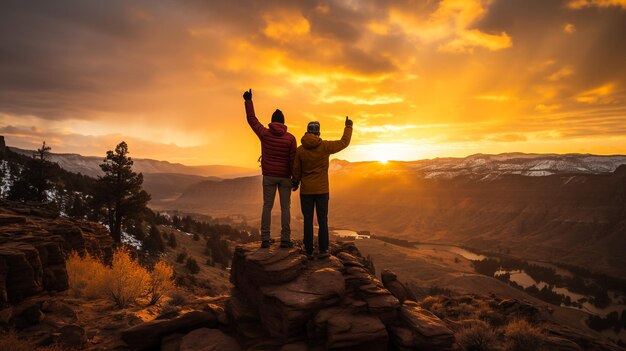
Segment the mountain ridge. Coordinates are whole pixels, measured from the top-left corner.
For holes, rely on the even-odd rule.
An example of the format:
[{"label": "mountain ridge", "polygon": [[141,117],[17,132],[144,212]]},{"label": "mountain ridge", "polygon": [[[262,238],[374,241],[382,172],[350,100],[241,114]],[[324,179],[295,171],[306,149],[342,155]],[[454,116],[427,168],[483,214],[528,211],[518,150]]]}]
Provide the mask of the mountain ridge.
[{"label": "mountain ridge", "polygon": [[[243,167],[226,165],[210,165],[190,166],[179,163],[175,163],[168,161],[145,158],[133,158],[135,171],[143,173],[173,173],[207,177],[232,178],[255,174],[257,170]],[[81,173],[93,177],[101,175],[100,165],[105,157],[89,156],[84,156],[77,153],[50,153],[50,161],[58,163],[62,168],[75,173]],[[12,147],[8,147],[11,151],[21,154],[32,156],[33,151]]]}]

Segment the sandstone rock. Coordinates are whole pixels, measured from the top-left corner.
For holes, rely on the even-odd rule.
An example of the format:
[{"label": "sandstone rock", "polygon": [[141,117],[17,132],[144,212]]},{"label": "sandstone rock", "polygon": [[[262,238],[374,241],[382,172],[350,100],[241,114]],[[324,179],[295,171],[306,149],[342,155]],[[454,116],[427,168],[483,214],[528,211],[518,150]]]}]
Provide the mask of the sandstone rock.
[{"label": "sandstone rock", "polygon": [[341,260],[344,265],[344,266],[348,267],[349,266],[354,266],[358,267],[365,268],[364,264],[356,257],[346,252],[340,252],[337,254],[337,258]]},{"label": "sandstone rock", "polygon": [[399,313],[402,324],[399,328],[392,329],[392,339],[399,347],[420,349],[436,351],[442,350],[451,350],[455,340],[454,336],[451,330],[447,327],[443,321],[428,311],[418,306],[417,303],[407,301],[402,306]]},{"label": "sandstone rock", "polygon": [[351,255],[355,257],[362,257],[360,252],[353,241],[340,241],[338,242],[331,242],[330,247],[330,251],[332,255],[336,256],[343,252]]},{"label": "sandstone rock", "polygon": [[214,351],[229,350],[236,351],[241,349],[239,345],[235,339],[225,334],[221,331],[217,329],[200,328],[193,331],[184,336],[180,344],[180,351]]},{"label": "sandstone rock", "polygon": [[300,253],[299,249],[295,247],[290,249],[282,249],[277,245],[273,245],[269,248],[264,249],[260,248],[258,243],[251,243],[244,245],[240,245],[236,247],[234,254],[231,272],[231,280],[235,285],[240,286],[250,283],[257,286],[278,284],[288,282],[296,278],[304,268],[307,261],[306,256]]},{"label": "sandstone rock", "polygon": [[393,272],[389,270],[383,270],[381,273],[381,279],[384,287],[391,292],[392,295],[396,297],[399,301],[401,303],[407,300],[413,301],[417,300],[415,296],[411,290],[404,284],[397,280],[397,275]]},{"label": "sandstone rock", "polygon": [[283,345],[280,349],[280,351],[307,351],[308,349],[305,343],[293,343],[291,344],[287,344]]},{"label": "sandstone rock", "polygon": [[550,336],[546,338],[544,346],[546,350],[557,351],[583,351],[584,349],[574,342],[562,337]]},{"label": "sandstone rock", "polygon": [[506,316],[510,319],[519,318],[523,318],[531,321],[536,320],[539,313],[539,309],[533,305],[529,303],[515,299],[504,299],[497,305],[496,309]]},{"label": "sandstone rock", "polygon": [[313,340],[323,341],[325,349],[360,350],[387,350],[388,336],[385,326],[380,319],[374,316],[366,314],[352,314],[347,310],[336,307],[322,310],[315,316],[314,323],[314,334],[309,337]]},{"label": "sandstone rock", "polygon": [[[275,245],[267,249],[261,249],[257,243],[236,247],[230,279],[235,286],[232,297],[226,304],[226,311],[233,326],[248,350],[306,350],[338,349],[347,350],[386,350],[391,336],[395,345],[406,349],[449,350],[454,342],[453,334],[439,318],[414,305],[404,305],[404,317],[400,318],[398,314],[402,303],[372,274],[370,262],[363,258],[353,243],[332,243],[331,248],[332,255],[327,260],[303,261],[303,256],[298,249],[278,249]],[[398,282],[394,275],[385,274],[392,287],[407,288]],[[403,300],[410,296],[409,291],[403,291]],[[388,334],[388,330],[394,330],[393,336]]]},{"label": "sandstone rock", "polygon": [[0,200],[0,306],[8,302],[18,302],[25,298],[45,291],[52,292],[62,291],[68,288],[68,280],[64,257],[72,251],[82,253],[86,252],[111,260],[113,241],[104,227],[97,223],[59,218],[44,206],[32,204],[28,205]]},{"label": "sandstone rock", "polygon": [[339,303],[345,293],[345,283],[341,271],[342,267],[340,262],[332,259],[309,264],[299,277],[287,284],[261,287],[259,291],[262,296],[262,302],[258,307],[260,318],[272,336],[286,339],[303,333],[307,320],[311,318],[316,310]]},{"label": "sandstone rock", "polygon": [[17,215],[7,214],[0,214],[0,225],[15,224],[21,224],[26,223],[26,217]]},{"label": "sandstone rock", "polygon": [[298,249],[280,249],[275,245],[267,249],[260,249],[257,243],[239,246],[235,250],[231,279],[237,288],[238,294],[228,303],[229,315],[238,323],[258,318],[272,336],[286,340],[295,336],[304,334],[306,322],[311,319],[316,310],[339,303],[345,294],[345,281],[343,275],[344,266],[337,258],[331,257],[327,260],[308,262]]},{"label": "sandstone rock", "polygon": [[44,314],[41,310],[40,306],[38,304],[34,304],[24,309],[20,315],[21,316],[30,324],[33,325],[40,323],[43,319],[45,315]]},{"label": "sandstone rock", "polygon": [[179,333],[175,333],[166,336],[162,339],[160,347],[160,351],[179,351],[181,342],[184,335],[184,334]]},{"label": "sandstone rock", "polygon": [[217,318],[213,312],[193,311],[171,320],[157,320],[140,324],[125,330],[121,332],[122,340],[128,344],[134,350],[150,350],[160,345],[162,337],[169,334],[178,333],[186,333],[195,329],[207,327],[210,328],[216,328],[218,324]]},{"label": "sandstone rock", "polygon": [[58,343],[65,347],[69,348],[78,349],[83,347],[86,343],[87,339],[85,331],[82,327],[75,325],[66,325],[59,329]]}]

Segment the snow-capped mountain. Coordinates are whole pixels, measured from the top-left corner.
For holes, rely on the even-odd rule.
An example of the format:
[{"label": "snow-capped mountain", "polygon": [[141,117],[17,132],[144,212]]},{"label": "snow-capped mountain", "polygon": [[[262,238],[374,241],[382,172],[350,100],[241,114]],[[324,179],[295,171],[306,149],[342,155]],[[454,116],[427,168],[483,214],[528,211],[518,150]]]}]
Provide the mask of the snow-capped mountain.
[{"label": "snow-capped mountain", "polygon": [[[178,163],[148,159],[133,158],[134,164],[134,170],[145,174],[180,174],[205,177],[209,176],[223,178],[231,178],[257,174],[258,170],[241,167],[221,165],[189,166]],[[61,168],[76,173],[81,173],[93,177],[102,175],[99,165],[103,162],[104,157],[86,156],[68,153],[51,153],[49,160],[53,162],[58,163]],[[33,151],[10,147],[11,151],[21,154],[32,156]]]},{"label": "snow-capped mountain", "polygon": [[626,155],[615,155],[605,156],[586,154],[539,154],[505,153],[495,155],[477,154],[462,158],[438,158],[426,160],[403,162],[390,162],[386,164],[378,164],[374,162],[351,163],[344,161],[336,160],[332,163],[331,172],[349,171],[353,167],[367,164],[376,172],[408,173],[428,178],[452,178],[460,176],[466,176],[476,179],[491,179],[506,175],[514,174],[528,176],[544,176],[556,174],[598,174],[614,172],[621,165],[626,164]]}]

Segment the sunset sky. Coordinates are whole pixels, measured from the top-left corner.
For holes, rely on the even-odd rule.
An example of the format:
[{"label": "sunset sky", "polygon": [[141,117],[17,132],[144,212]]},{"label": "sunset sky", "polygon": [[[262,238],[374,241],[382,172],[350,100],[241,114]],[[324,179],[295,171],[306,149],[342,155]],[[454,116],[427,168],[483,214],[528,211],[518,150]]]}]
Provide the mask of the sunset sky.
[{"label": "sunset sky", "polygon": [[207,1],[191,0],[169,1],[72,0],[0,1],[0,133],[11,147],[34,148],[44,140],[56,151],[100,156],[122,139],[128,142],[134,157],[161,159],[193,165],[216,163],[255,167],[261,145],[246,123],[242,95],[250,87],[261,123],[267,124],[275,108],[283,110],[289,130],[300,140],[308,121],[319,120],[323,139],[340,138],[346,114],[355,121],[353,144],[336,157],[349,160],[405,160],[487,153],[509,152],[626,154],[626,0],[360,1]]}]

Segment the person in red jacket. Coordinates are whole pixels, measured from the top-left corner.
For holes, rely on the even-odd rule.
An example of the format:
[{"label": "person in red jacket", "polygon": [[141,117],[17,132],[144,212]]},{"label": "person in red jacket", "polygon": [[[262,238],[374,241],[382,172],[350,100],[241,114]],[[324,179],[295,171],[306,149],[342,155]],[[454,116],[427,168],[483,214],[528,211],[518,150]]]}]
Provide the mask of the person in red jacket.
[{"label": "person in red jacket", "polygon": [[247,119],[248,123],[260,140],[262,150],[261,163],[263,179],[263,206],[261,224],[261,230],[262,248],[270,247],[270,234],[271,214],[277,189],[279,194],[281,209],[281,247],[292,247],[290,224],[290,199],[292,187],[291,177],[293,164],[296,152],[296,138],[288,132],[283,113],[278,109],[272,114],[271,123],[266,127],[261,124],[255,114],[252,99],[252,93],[251,89],[243,94]]}]

